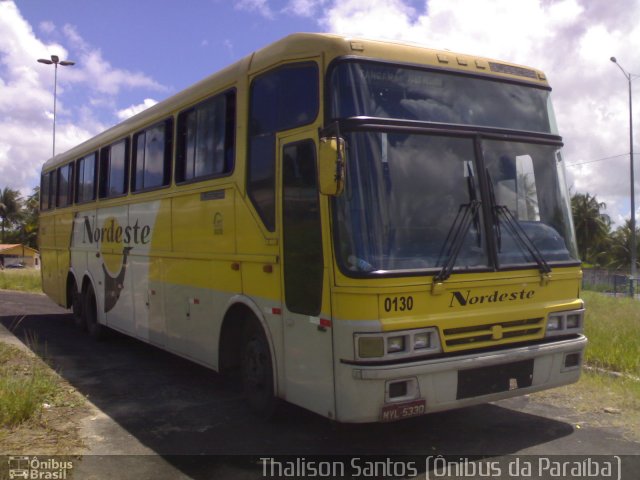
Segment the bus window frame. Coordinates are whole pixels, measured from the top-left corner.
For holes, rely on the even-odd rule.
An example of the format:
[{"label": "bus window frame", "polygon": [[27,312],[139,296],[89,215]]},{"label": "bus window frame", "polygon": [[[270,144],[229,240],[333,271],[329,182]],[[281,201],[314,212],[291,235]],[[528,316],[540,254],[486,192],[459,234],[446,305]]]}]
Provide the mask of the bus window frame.
[{"label": "bus window frame", "polygon": [[[130,190],[130,183],[131,151],[132,140],[130,136],[126,136],[103,147],[99,151],[98,167],[99,173],[97,200],[105,200],[127,196]],[[111,196],[107,190],[103,196],[102,192],[104,187],[111,187],[108,183],[110,178],[111,164],[111,147],[125,141],[124,192]],[[105,153],[109,154],[105,160]]]},{"label": "bus window frame", "polygon": [[[142,129],[135,132],[131,135],[131,155],[129,173],[129,190],[133,195],[158,190],[165,189],[171,187],[173,178],[174,134],[175,117],[172,115],[162,120],[151,124]],[[137,147],[136,149],[137,140],[141,134],[145,133],[145,150],[146,148],[146,132],[161,125],[165,127],[164,140],[164,156],[163,163],[164,169],[163,173],[164,177],[162,184],[140,189],[135,188],[136,178],[137,154]]]},{"label": "bus window frame", "polygon": [[44,209],[44,196],[41,195],[40,200],[40,207],[41,211],[47,211],[55,209],[55,202],[57,190],[56,187],[56,175],[57,169],[53,169],[41,175],[41,185],[40,192],[42,192],[45,181],[44,178],[49,183],[48,187],[47,196],[47,205]]},{"label": "bus window frame", "polygon": [[[252,207],[260,221],[260,226],[271,235],[275,234],[277,230],[278,166],[278,134],[284,132],[291,131],[311,125],[317,122],[322,112],[323,104],[323,86],[322,81],[323,69],[321,64],[317,58],[310,58],[306,57],[288,60],[249,74],[250,81],[247,92],[247,120],[245,164],[244,183],[246,193]],[[306,66],[315,69],[317,85],[316,94],[316,101],[314,113],[307,122],[290,125],[284,125],[285,128],[278,128],[267,133],[254,134],[251,124],[253,117],[253,94],[256,81],[276,72],[293,67],[301,68]],[[263,209],[256,198],[254,190],[251,186],[250,177],[252,161],[252,139],[267,135],[271,136],[273,151],[272,150],[273,160],[273,219],[265,218]]]},{"label": "bus window frame", "polygon": [[[75,173],[75,160],[60,166],[55,169],[56,174],[55,177],[55,189],[56,193],[55,198],[55,208],[67,208],[74,205],[74,195]],[[67,200],[64,205],[60,205],[60,199],[59,195],[60,189],[60,183],[61,173],[64,168],[69,169],[68,185],[66,194]]]},{"label": "bus window frame", "polygon": [[[237,132],[237,114],[238,110],[237,89],[234,87],[210,96],[187,108],[180,111],[176,114],[175,131],[175,150],[173,171],[176,186],[181,186],[231,176],[235,172],[237,155],[237,141],[238,137]],[[229,107],[228,99],[231,93],[233,97],[233,126],[232,124],[233,138],[232,154],[229,164],[230,168],[221,173],[217,173],[189,178],[189,179],[178,181],[179,175],[179,169],[183,168],[185,163],[184,153],[182,152],[185,142],[183,136],[186,135],[185,119],[186,115],[194,111],[199,107],[221,96],[226,96],[226,102],[225,122],[228,120],[226,117]],[[227,125],[225,124],[225,138],[227,135]]]},{"label": "bus window frame", "polygon": [[[99,165],[98,158],[98,149],[75,160],[74,164],[74,184],[73,203],[79,205],[97,201],[97,186],[99,177],[98,172]],[[91,198],[82,200],[82,201],[79,200],[80,192],[79,184],[80,180],[78,173],[79,169],[79,164],[92,155],[94,156],[93,189],[93,193]]]}]

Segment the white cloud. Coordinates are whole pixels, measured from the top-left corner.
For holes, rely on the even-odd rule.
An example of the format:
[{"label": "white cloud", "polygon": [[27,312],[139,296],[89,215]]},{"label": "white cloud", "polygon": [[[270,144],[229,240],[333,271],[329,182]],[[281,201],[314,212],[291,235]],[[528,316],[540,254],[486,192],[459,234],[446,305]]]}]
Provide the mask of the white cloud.
[{"label": "white cloud", "polygon": [[251,12],[255,12],[261,15],[266,18],[270,19],[274,18],[274,14],[269,5],[268,0],[238,0],[234,2],[234,7],[238,10],[242,10]]},{"label": "white cloud", "polygon": [[54,23],[50,21],[44,21],[39,24],[40,29],[43,33],[50,34],[54,32],[56,28]]},{"label": "white cloud", "polygon": [[117,117],[121,120],[125,120],[149,108],[158,103],[159,102],[153,99],[147,98],[140,104],[130,106],[117,112]]},{"label": "white cloud", "polygon": [[626,84],[621,73],[608,59],[615,55],[627,69],[640,75],[640,22],[640,0],[613,0],[605,2],[595,2],[588,0],[519,0],[515,7],[513,0],[431,0],[420,3],[407,0],[335,0],[323,9],[326,14],[317,21],[324,29],[336,33],[374,38],[388,38],[417,42],[433,48],[442,48],[529,65],[543,69],[550,78],[559,126],[565,142],[564,156],[569,165],[628,152],[626,157],[569,167],[569,181],[575,191],[586,191],[606,199],[612,219],[629,212],[628,108]]},{"label": "white cloud", "polygon": [[132,72],[127,70],[115,68],[104,58],[101,51],[92,47],[79,35],[75,27],[71,25],[64,25],[63,30],[65,36],[73,47],[79,54],[77,61],[78,69],[74,68],[74,72],[70,74],[70,81],[84,82],[91,85],[91,87],[101,93],[115,95],[123,88],[144,88],[159,91],[166,91],[166,88],[151,78],[139,72]]},{"label": "white cloud", "polygon": [[[0,184],[28,192],[38,182],[41,164],[51,155],[52,135],[52,124],[49,116],[52,109],[52,85],[53,73],[50,67],[36,63],[36,58],[49,58],[50,52],[55,52],[63,57],[67,55],[67,50],[59,44],[46,44],[36,37],[30,25],[24,20],[13,2],[0,2],[0,170],[2,174]],[[58,124],[57,141],[61,148],[69,147],[69,125],[63,121]],[[74,130],[74,136],[88,137],[90,132]],[[61,113],[65,111],[64,103],[60,102],[58,106]]]},{"label": "white cloud", "polygon": [[234,47],[234,46],[233,42],[229,39],[225,39],[223,42],[223,46],[227,52],[229,57],[234,58],[235,58]]},{"label": "white cloud", "polygon": [[333,32],[349,35],[362,36],[374,38],[403,38],[407,40],[412,40],[410,31],[415,29],[417,19],[415,9],[402,0],[370,0],[366,1],[358,0],[345,0],[336,2],[325,10],[326,16],[319,20],[319,24]]},{"label": "white cloud", "polygon": [[[64,151],[84,141],[117,120],[116,96],[122,89],[143,88],[148,90],[165,91],[165,87],[144,74],[116,68],[103,58],[102,53],[87,43],[73,26],[65,25],[59,38],[65,44],[43,41],[34,31],[32,27],[22,16],[15,2],[3,0],[0,4],[0,187],[9,186],[27,193],[38,183],[41,166],[52,154],[53,66],[36,63],[37,58],[50,58],[51,53],[77,62],[74,67],[59,67],[58,78],[56,141],[56,152]],[[46,35],[59,31],[51,21],[38,24],[38,30]],[[73,106],[65,100],[72,85],[74,98],[80,106]]]},{"label": "white cloud", "polygon": [[[543,69],[550,79],[559,126],[565,142],[564,157],[568,164],[581,164],[569,168],[569,182],[575,191],[588,191],[607,203],[612,219],[629,213],[629,161],[625,156],[593,163],[582,162],[629,153],[627,83],[621,72],[608,59],[615,55],[627,71],[640,75],[640,0],[485,0],[238,0],[233,7],[272,20],[296,17],[314,18],[323,30],[350,35],[411,41],[432,47],[497,58]],[[164,92],[165,88],[146,74],[117,68],[96,48],[85,41],[77,28],[71,25],[57,26],[49,21],[42,21],[36,28],[46,38],[57,38],[59,43],[43,41],[23,18],[14,2],[0,0],[0,173],[0,186],[9,181],[14,188],[30,188],[41,163],[50,155],[53,67],[35,63],[35,59],[56,54],[77,61],[76,66],[60,71],[58,79],[58,151],[67,148],[103,129],[105,125],[148,106],[144,103],[123,108],[118,104],[117,95],[126,89],[141,88],[147,91]],[[65,99],[72,85],[76,97],[83,88],[89,108],[71,107]],[[235,56],[231,38],[221,43],[230,56]],[[93,111],[109,112],[109,119],[100,120]],[[640,153],[640,132],[636,129],[636,152]],[[636,85],[633,96],[639,99],[640,91]]]},{"label": "white cloud", "polygon": [[298,16],[310,18],[315,16],[320,8],[327,4],[328,4],[329,0],[290,0],[283,10],[283,12]]}]

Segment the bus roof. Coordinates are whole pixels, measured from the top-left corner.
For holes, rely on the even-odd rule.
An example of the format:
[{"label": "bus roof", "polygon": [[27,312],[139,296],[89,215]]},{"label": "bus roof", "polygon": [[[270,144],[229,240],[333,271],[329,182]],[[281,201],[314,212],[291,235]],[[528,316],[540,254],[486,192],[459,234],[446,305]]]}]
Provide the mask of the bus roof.
[{"label": "bus roof", "polygon": [[213,94],[231,88],[241,82],[243,78],[287,60],[323,55],[327,64],[337,57],[348,56],[391,61],[408,64],[427,66],[479,75],[488,75],[548,88],[547,78],[542,71],[519,65],[455,52],[431,49],[421,45],[395,41],[366,39],[332,34],[310,33],[293,33],[247,56],[235,63],[207,77],[182,91],[78,145],[48,160],[43,166],[43,172],[117,141],[131,133],[163,119],[180,109],[184,109]]}]

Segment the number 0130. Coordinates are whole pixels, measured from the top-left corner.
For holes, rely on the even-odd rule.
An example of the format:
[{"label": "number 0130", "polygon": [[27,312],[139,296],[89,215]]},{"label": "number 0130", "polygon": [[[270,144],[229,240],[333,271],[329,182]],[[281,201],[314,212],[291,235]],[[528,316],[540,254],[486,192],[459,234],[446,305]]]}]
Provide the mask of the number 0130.
[{"label": "number 0130", "polygon": [[411,311],[414,305],[414,301],[412,296],[401,296],[397,297],[386,297],[384,301],[384,310],[387,312],[398,312]]}]

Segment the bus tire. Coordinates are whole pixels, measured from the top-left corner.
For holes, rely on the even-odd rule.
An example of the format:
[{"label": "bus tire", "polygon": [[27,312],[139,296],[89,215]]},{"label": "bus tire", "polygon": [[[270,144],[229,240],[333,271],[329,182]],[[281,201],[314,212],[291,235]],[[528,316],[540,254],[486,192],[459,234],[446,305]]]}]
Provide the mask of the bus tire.
[{"label": "bus tire", "polygon": [[241,376],[244,395],[249,406],[256,414],[265,419],[269,419],[275,414],[277,403],[274,393],[274,378],[272,361],[268,344],[263,330],[257,321],[252,319],[247,324],[244,331],[243,340],[241,371]]},{"label": "bus tire", "polygon": [[89,284],[83,296],[83,306],[82,311],[85,324],[90,337],[96,340],[102,340],[105,336],[105,327],[98,322],[97,313],[97,302],[93,289]]},{"label": "bus tire", "polygon": [[71,299],[71,303],[72,313],[75,325],[83,331],[86,327],[85,319],[83,313],[83,298],[82,294],[78,291],[75,281],[72,286]]}]

